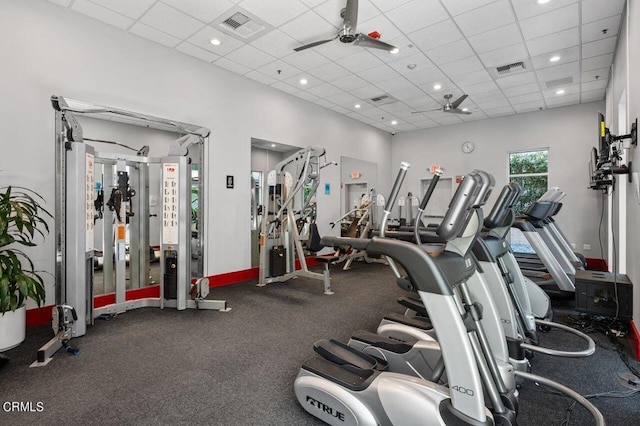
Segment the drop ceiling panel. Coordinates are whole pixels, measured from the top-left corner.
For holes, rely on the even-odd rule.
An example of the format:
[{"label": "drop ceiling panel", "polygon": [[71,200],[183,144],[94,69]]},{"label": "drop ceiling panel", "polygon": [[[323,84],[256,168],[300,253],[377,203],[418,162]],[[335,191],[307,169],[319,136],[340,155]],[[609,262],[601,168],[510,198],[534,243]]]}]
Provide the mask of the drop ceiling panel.
[{"label": "drop ceiling panel", "polygon": [[517,24],[513,23],[503,27],[497,28],[468,38],[471,45],[477,53],[484,53],[518,43],[523,41],[520,30]]},{"label": "drop ceiling panel", "polygon": [[439,0],[413,0],[388,12],[387,15],[404,33],[410,33],[426,27],[449,18],[447,11],[442,6]]},{"label": "drop ceiling panel", "polygon": [[137,22],[128,30],[132,33],[148,39],[157,43],[162,44],[169,47],[175,47],[181,41],[179,39],[142,23]]},{"label": "drop ceiling panel", "polygon": [[258,71],[251,71],[245,74],[244,75],[244,76],[252,79],[266,85],[270,85],[276,82],[277,82],[277,80]]},{"label": "drop ceiling panel", "polygon": [[552,53],[562,49],[564,49],[580,45],[580,33],[578,27],[577,27],[562,31],[532,40],[526,42],[529,51],[532,56],[538,56],[547,53]]},{"label": "drop ceiling panel", "polygon": [[204,24],[200,21],[163,3],[159,2],[151,7],[139,21],[157,29],[168,33],[178,38],[185,39],[204,27]]},{"label": "drop ceiling panel", "polygon": [[538,82],[536,76],[533,72],[527,72],[511,75],[497,79],[496,82],[501,88],[508,88],[530,83]]},{"label": "drop ceiling panel", "polygon": [[[277,58],[284,58],[284,60],[288,62],[286,57],[291,57],[293,53],[293,48],[300,44],[299,42],[283,32],[276,29],[252,41],[251,45],[256,48]],[[320,56],[320,54],[312,50],[309,50],[305,52],[298,52],[304,55],[298,55],[303,57],[309,53]]]},{"label": "drop ceiling panel", "polygon": [[345,77],[351,75],[350,71],[335,63],[331,62],[326,64],[308,71],[312,75],[323,80],[328,82],[332,82]]},{"label": "drop ceiling panel", "polygon": [[511,24],[516,20],[509,0],[499,0],[494,2],[458,15],[453,18],[463,33],[468,37]]},{"label": "drop ceiling panel", "polygon": [[524,84],[512,87],[502,89],[504,95],[510,98],[526,94],[539,92],[540,90],[538,83],[527,83],[529,84]]},{"label": "drop ceiling panel", "polygon": [[467,12],[485,5],[496,0],[442,0],[442,2],[452,16],[455,16]]},{"label": "drop ceiling panel", "polygon": [[513,63],[521,61],[529,56],[526,46],[522,42],[491,51],[480,54],[478,55],[486,67],[495,67]]},{"label": "drop ceiling panel", "polygon": [[[207,0],[163,0],[163,2],[168,4],[177,9],[197,19],[207,23],[211,22],[235,5],[233,2],[226,0],[217,0],[213,1]],[[130,4],[153,3],[154,0],[145,0],[141,1],[137,0],[133,1],[129,0],[118,0]]]},{"label": "drop ceiling panel", "polygon": [[294,52],[284,56],[283,61],[293,65],[302,70],[306,71],[331,63],[329,59],[322,55],[311,49],[309,49],[302,51],[298,52]]},{"label": "drop ceiling panel", "polygon": [[289,21],[307,11],[308,7],[299,0],[281,0],[275,1],[253,0],[243,0],[238,5],[270,24],[277,27]]},{"label": "drop ceiling panel", "polygon": [[559,79],[580,74],[580,61],[573,62],[546,68],[536,71],[537,76],[539,81],[542,82]]},{"label": "drop ceiling panel", "polygon": [[555,0],[542,4],[538,4],[537,1],[527,0],[511,0],[518,19],[522,20],[553,11],[554,10],[573,4],[578,3],[579,0]]},{"label": "drop ceiling panel", "polygon": [[[620,14],[609,18],[599,20],[582,25],[582,41],[585,43],[612,36],[618,35],[621,18]],[[607,32],[603,32],[604,29]]]},{"label": "drop ceiling panel", "polygon": [[[313,11],[308,11],[280,27],[281,31],[299,42],[291,47],[292,50],[300,45],[309,43],[321,40],[330,39],[336,35],[338,31],[336,27]],[[339,41],[333,41],[336,43]]]},{"label": "drop ceiling panel", "polygon": [[[570,48],[561,50],[556,50],[551,54],[547,54],[532,58],[532,64],[534,68],[538,70],[549,67],[560,65],[560,64],[578,61],[581,59],[580,54],[580,46],[575,46]],[[558,56],[560,59],[554,62],[549,60],[554,56]]]},{"label": "drop ceiling panel", "polygon": [[[186,40],[190,43],[201,48],[209,51],[219,56],[223,56],[243,46],[243,43],[217,29],[207,25],[202,28]],[[212,38],[221,41],[221,45],[214,46],[211,42]]]},{"label": "drop ceiling panel", "polygon": [[492,78],[488,72],[482,69],[481,71],[459,75],[456,75],[452,80],[459,86],[471,85],[488,81],[492,81]]},{"label": "drop ceiling panel", "polygon": [[394,78],[375,83],[377,84],[374,84],[385,92],[389,92],[401,89],[414,85],[408,80],[405,77],[399,76]]},{"label": "drop ceiling panel", "polygon": [[508,101],[514,106],[518,104],[534,102],[542,102],[543,98],[539,91],[532,93],[515,96],[511,96]]},{"label": "drop ceiling panel", "polygon": [[[148,0],[49,0],[54,3],[206,62],[295,96],[305,101],[344,114],[365,124],[391,132],[469,121],[600,99],[604,96],[625,4],[623,0],[554,0],[542,5],[532,0],[359,0],[358,33],[378,31],[382,40],[401,49],[396,55],[381,49],[366,48],[336,40],[296,53],[293,48],[306,43],[334,37],[342,26],[340,12],[347,0]],[[448,93],[457,97],[464,93],[470,95],[463,105],[474,112],[470,115],[442,114],[443,95]],[[235,32],[249,37],[231,35],[217,26],[233,11],[244,11],[252,19]],[[367,101],[385,93],[399,100],[382,108]],[[522,61],[527,69],[512,68],[508,74],[498,74],[495,67],[514,63]],[[218,47],[209,43],[214,37],[222,42]],[[554,54],[561,57],[556,63],[548,61]],[[398,125],[392,127],[390,118],[398,118]],[[301,76],[308,80],[307,85],[299,85]],[[565,95],[555,94],[560,87],[565,89]],[[267,26],[260,32],[257,27],[260,23]]]},{"label": "drop ceiling panel", "polygon": [[356,75],[352,74],[347,76],[336,80],[332,82],[333,85],[341,89],[346,92],[365,86],[369,83]]},{"label": "drop ceiling panel", "polygon": [[250,45],[245,44],[245,45],[235,50],[226,56],[227,58],[247,67],[253,69],[259,68],[275,60],[275,58],[261,51]]},{"label": "drop ceiling panel", "polygon": [[214,64],[221,67],[233,72],[241,75],[245,74],[251,70],[251,69],[232,60],[225,57],[223,57],[214,61]]},{"label": "drop ceiling panel", "polygon": [[463,39],[428,51],[426,53],[428,58],[437,65],[442,65],[472,56],[474,53],[467,41]]},{"label": "drop ceiling panel", "polygon": [[95,19],[99,20],[113,26],[123,29],[129,28],[134,22],[134,20],[111,10],[85,0],[77,0],[72,4],[71,9]]},{"label": "drop ceiling panel", "polygon": [[440,66],[440,69],[447,75],[455,79],[457,76],[464,75],[475,72],[484,71],[484,66],[480,60],[475,56],[470,56],[460,60],[445,64]]},{"label": "drop ceiling panel", "polygon": [[215,54],[201,48],[193,45],[187,42],[184,42],[176,47],[177,50],[207,62],[211,62],[220,57]]},{"label": "drop ceiling panel", "polygon": [[412,43],[413,43],[424,52],[441,46],[454,41],[460,40],[464,37],[452,20],[447,20],[409,34],[408,36]]},{"label": "drop ceiling panel", "polygon": [[543,99],[534,101],[513,105],[513,109],[518,113],[522,113],[544,109],[545,105]]},{"label": "drop ceiling panel", "polygon": [[336,63],[348,70],[355,73],[380,66],[384,63],[381,60],[366,49],[354,49],[352,54],[336,60]]},{"label": "drop ceiling panel", "polygon": [[338,93],[342,92],[343,90],[336,87],[331,84],[327,83],[322,83],[307,89],[306,91],[316,96],[324,98]]},{"label": "drop ceiling panel", "polygon": [[606,55],[598,56],[585,59],[582,60],[582,71],[588,71],[608,67],[613,63],[613,54],[608,54]]},{"label": "drop ceiling panel", "polygon": [[582,22],[586,24],[603,18],[621,14],[624,10],[625,0],[608,0],[604,1],[590,0],[586,0],[582,2]]},{"label": "drop ceiling panel", "polygon": [[562,31],[579,26],[580,21],[579,4],[573,4],[568,6],[530,18],[521,21],[520,25],[524,36],[526,40],[530,40],[557,32]]},{"label": "drop ceiling panel", "polygon": [[369,99],[374,97],[380,94],[380,89],[373,85],[369,84],[367,85],[350,91],[351,95],[352,94],[360,99]]},{"label": "drop ceiling panel", "polygon": [[582,47],[582,57],[587,58],[591,57],[598,56],[610,53],[614,53],[617,41],[617,37],[611,37],[603,39],[584,44]]},{"label": "drop ceiling panel", "polygon": [[[127,17],[138,20],[155,1],[156,0],[138,0],[134,1],[126,0],[94,0],[93,2]],[[170,3],[170,1],[166,1],[166,3]]]},{"label": "drop ceiling panel", "polygon": [[281,60],[277,60],[259,68],[258,70],[266,75],[271,77],[276,80],[282,80],[293,76],[298,74],[302,71],[296,67]]}]

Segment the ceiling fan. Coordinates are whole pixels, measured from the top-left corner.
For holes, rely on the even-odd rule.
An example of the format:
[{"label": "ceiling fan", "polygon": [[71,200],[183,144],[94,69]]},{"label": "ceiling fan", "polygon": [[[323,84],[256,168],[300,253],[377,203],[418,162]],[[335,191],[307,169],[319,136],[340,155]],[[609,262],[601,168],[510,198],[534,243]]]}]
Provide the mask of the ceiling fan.
[{"label": "ceiling fan", "polygon": [[[374,48],[386,50],[392,53],[396,53],[400,50],[393,45],[383,42],[378,39],[366,34],[356,32],[358,9],[358,0],[347,0],[345,8],[340,12],[343,19],[343,27],[337,35],[331,38],[314,42],[295,48],[296,52],[317,46],[338,39],[343,43],[352,43],[355,45],[370,48]],[[370,33],[377,36],[377,33]]]},{"label": "ceiling fan", "polygon": [[[437,111],[442,110],[443,112],[452,113],[463,114],[467,115],[472,113],[458,108],[463,101],[469,96],[464,94],[456,100],[452,102],[450,101],[453,96],[452,94],[447,94],[443,96],[446,100],[446,103],[440,108],[431,111]],[[428,111],[415,111],[411,113],[422,113]]]}]

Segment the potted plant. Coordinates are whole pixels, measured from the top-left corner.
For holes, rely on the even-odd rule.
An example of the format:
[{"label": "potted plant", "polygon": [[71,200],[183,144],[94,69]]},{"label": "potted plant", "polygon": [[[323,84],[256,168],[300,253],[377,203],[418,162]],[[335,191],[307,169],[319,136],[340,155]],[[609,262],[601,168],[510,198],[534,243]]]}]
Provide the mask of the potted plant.
[{"label": "potted plant", "polygon": [[45,219],[52,216],[41,204],[43,198],[33,191],[25,188],[8,186],[0,188],[0,352],[10,349],[20,344],[25,339],[26,321],[26,299],[33,299],[39,306],[45,301],[45,289],[41,271],[35,270],[33,262],[23,248],[36,246],[35,239],[49,232],[49,227]]}]

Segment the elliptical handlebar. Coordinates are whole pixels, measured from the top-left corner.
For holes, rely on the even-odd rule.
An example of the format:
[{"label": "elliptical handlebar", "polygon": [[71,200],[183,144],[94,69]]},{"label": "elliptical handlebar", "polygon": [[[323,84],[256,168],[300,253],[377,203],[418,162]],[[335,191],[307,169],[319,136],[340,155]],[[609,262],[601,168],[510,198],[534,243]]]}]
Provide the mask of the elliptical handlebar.
[{"label": "elliptical handlebar", "polygon": [[410,167],[410,164],[406,162],[401,162],[400,169],[397,176],[389,196],[388,201],[385,206],[383,218],[380,227],[380,236],[384,238],[385,227],[386,229],[386,223],[396,201],[400,190],[406,176],[407,171]]},{"label": "elliptical handlebar", "polygon": [[340,237],[326,236],[321,238],[320,244],[325,247],[348,246],[357,250],[366,250],[371,241],[370,239],[347,237]]},{"label": "elliptical handlebar", "polygon": [[421,202],[419,207],[414,225],[414,234],[417,244],[421,246],[422,242],[419,230],[422,215],[428,203],[443,172],[442,169],[439,168],[435,170],[434,175],[428,188]]},{"label": "elliptical handlebar", "polygon": [[521,344],[522,348],[535,352],[553,356],[572,358],[577,358],[589,356],[595,352],[595,342],[587,335],[573,328],[558,323],[536,319],[536,324],[542,325],[563,330],[575,335],[588,343],[588,348],[581,351],[564,351],[556,350],[524,343]]}]

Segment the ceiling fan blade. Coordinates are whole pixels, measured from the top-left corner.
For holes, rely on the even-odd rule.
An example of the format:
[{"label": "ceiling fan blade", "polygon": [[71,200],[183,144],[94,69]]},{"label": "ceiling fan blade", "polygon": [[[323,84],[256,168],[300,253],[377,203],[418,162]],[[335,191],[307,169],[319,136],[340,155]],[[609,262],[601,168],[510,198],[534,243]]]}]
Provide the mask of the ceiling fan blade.
[{"label": "ceiling fan blade", "polygon": [[420,113],[425,113],[438,111],[442,111],[442,108],[438,108],[436,109],[421,111],[414,111],[410,112],[413,114]]},{"label": "ceiling fan blade", "polygon": [[358,7],[358,0],[347,0],[344,15],[344,27],[349,29],[352,34],[355,33],[357,25]]},{"label": "ceiling fan blade", "polygon": [[356,45],[369,48],[375,48],[390,51],[396,50],[398,49],[394,46],[371,37],[365,34],[358,34],[353,44]]},{"label": "ceiling fan blade", "polygon": [[471,114],[471,112],[465,111],[462,110],[457,108],[454,108],[445,112],[449,112],[459,114],[463,114],[467,115]]},{"label": "ceiling fan blade", "polygon": [[330,39],[323,40],[314,42],[295,48],[294,49],[296,52],[310,48],[320,45],[330,42],[334,40],[339,36],[337,34],[336,36]]},{"label": "ceiling fan blade", "polygon": [[460,104],[469,96],[465,94],[463,95],[452,103],[450,105],[452,110],[453,109],[457,109]]}]

